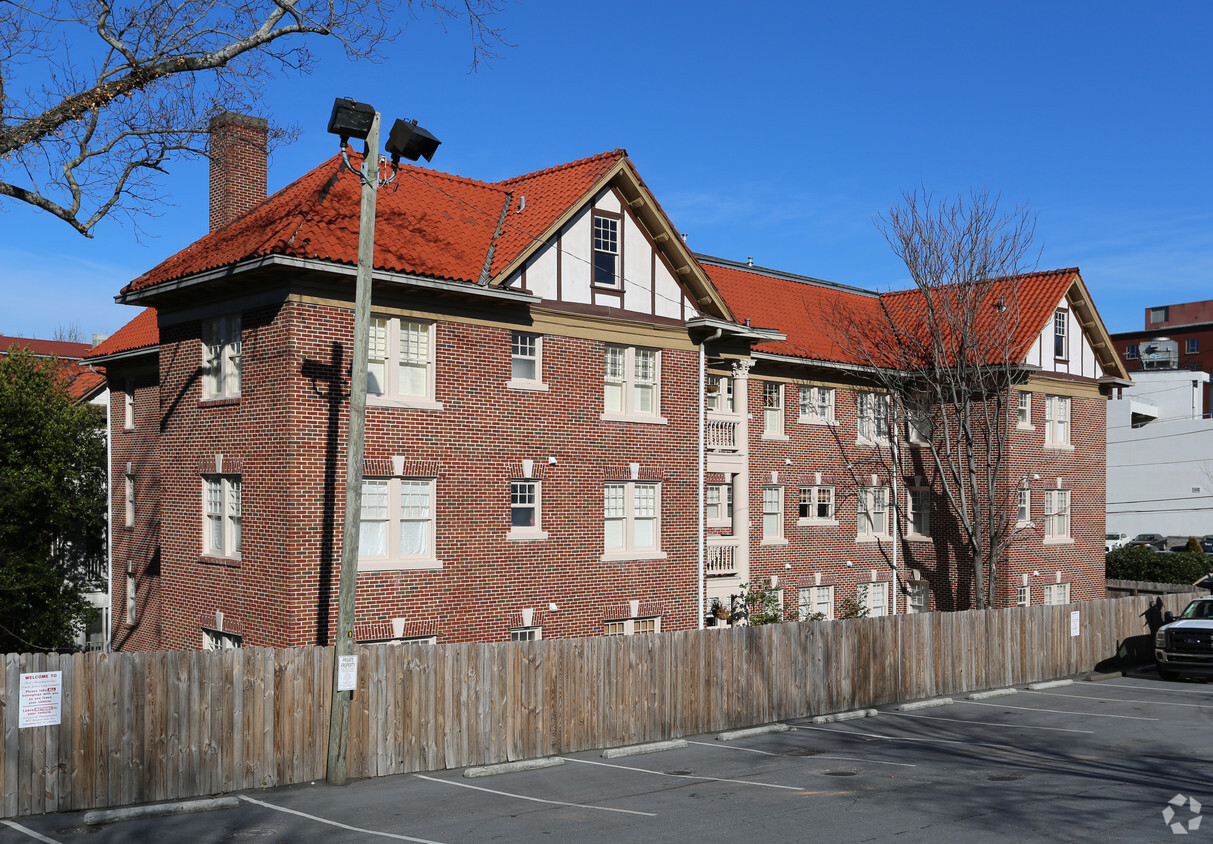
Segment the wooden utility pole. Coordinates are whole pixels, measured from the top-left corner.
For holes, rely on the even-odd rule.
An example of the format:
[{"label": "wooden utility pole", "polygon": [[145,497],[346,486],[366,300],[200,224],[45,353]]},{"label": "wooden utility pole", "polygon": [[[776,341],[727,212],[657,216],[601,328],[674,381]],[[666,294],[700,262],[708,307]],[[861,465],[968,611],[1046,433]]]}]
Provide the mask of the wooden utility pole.
[{"label": "wooden utility pole", "polygon": [[326,779],[331,784],[342,785],[346,783],[351,691],[337,691],[340,657],[352,654],[354,629],[355,586],[360,528],[370,313],[377,190],[379,186],[379,138],[380,116],[376,110],[367,136],[361,176],[361,198],[355,302],[355,322],[349,416],[344,520],[339,581],[338,615],[333,670],[332,697]]}]

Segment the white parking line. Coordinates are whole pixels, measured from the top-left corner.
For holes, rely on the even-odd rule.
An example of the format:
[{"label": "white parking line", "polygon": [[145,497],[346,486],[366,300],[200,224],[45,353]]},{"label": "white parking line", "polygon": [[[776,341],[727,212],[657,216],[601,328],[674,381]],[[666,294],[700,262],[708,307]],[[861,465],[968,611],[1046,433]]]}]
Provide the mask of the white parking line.
[{"label": "white parking line", "polygon": [[1210,698],[1212,704],[1213,702],[1213,690],[1190,688],[1183,688],[1172,685],[1164,686],[1155,685],[1151,686],[1116,684],[1108,682],[1103,682],[1098,685],[1098,689],[1111,688],[1122,688],[1140,692],[1143,691],[1154,691],[1194,694]]},{"label": "white parking line", "polygon": [[[1147,704],[1153,706],[1166,706],[1192,708],[1202,709],[1209,708],[1207,705],[1186,703],[1132,699],[1107,698],[1103,697],[1084,696],[1080,699],[1087,700],[1121,703],[1134,703]],[[1075,695],[1067,695],[1055,693],[1041,692],[1026,692],[1026,694],[1039,695],[1048,695],[1064,697],[1073,699]]]},{"label": "white parking line", "polygon": [[981,706],[988,706],[1006,709],[1013,709],[1041,713],[1063,714],[1090,717],[1112,718],[1132,720],[1157,721],[1161,719],[1138,716],[1115,715],[1104,713],[1077,712],[1073,711],[1044,709],[1032,707],[1018,707],[995,703],[962,700],[957,702],[968,705]]},{"label": "white parking line", "polygon": [[1093,730],[1085,730],[1065,728],[1056,728],[1017,724],[1002,724],[991,722],[971,721],[967,720],[899,712],[887,713],[903,717],[921,718],[929,720],[945,721],[986,726],[999,727],[1020,730],[1030,729],[1048,731],[1055,731],[1075,733],[1094,734]]},{"label": "white parking line", "polygon": [[245,795],[238,795],[240,799],[253,804],[284,813],[302,817],[320,823],[347,830],[369,835],[379,836],[396,840],[415,842],[419,844],[441,844],[429,840],[352,826],[277,805],[251,798]]},{"label": "white parking line", "polygon": [[0,823],[25,834],[45,844],[60,844],[56,840],[45,836],[18,823],[8,820],[0,820]]},{"label": "white parking line", "polygon": [[667,777],[737,784],[778,789],[801,791],[803,787],[772,784],[752,781],[685,774],[676,774],[640,768],[566,757],[568,761],[613,768]]},{"label": "white parking line", "polygon": [[465,783],[415,774],[416,778],[443,784],[480,791],[507,797],[534,802],[578,808],[646,816],[651,817],[657,817],[654,813],[616,808],[574,803],[544,799],[512,793],[475,786]]},{"label": "white parking line", "polygon": [[977,743],[971,741],[914,737],[893,736],[877,733],[865,732],[842,728],[817,727],[813,726],[798,726],[797,730],[816,730],[841,735],[845,735],[863,738],[875,738],[893,742],[961,745],[965,747],[982,747],[1002,749],[1015,749],[1012,745]]},{"label": "white parking line", "polygon": [[[912,763],[891,762],[879,760],[873,760],[860,758],[819,755],[810,756],[802,757],[808,759],[824,759],[838,761],[863,762],[873,764],[879,764],[903,767],[918,767]],[[723,745],[713,742],[688,741],[687,743],[719,749],[743,751],[763,755],[785,757],[784,754],[733,745]]]}]

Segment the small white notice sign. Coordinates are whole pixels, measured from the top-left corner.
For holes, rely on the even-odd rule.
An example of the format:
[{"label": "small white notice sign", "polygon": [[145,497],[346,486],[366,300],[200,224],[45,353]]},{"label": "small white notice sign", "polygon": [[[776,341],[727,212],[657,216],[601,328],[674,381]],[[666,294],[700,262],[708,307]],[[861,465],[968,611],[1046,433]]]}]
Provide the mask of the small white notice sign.
[{"label": "small white notice sign", "polygon": [[357,683],[357,655],[339,656],[337,691],[352,691],[356,689]]},{"label": "small white notice sign", "polygon": [[1071,637],[1078,637],[1080,634],[1080,611],[1072,611],[1070,619],[1070,633]]},{"label": "small white notice sign", "polygon": [[21,674],[20,681],[19,710],[19,728],[60,725],[61,721],[61,672]]}]

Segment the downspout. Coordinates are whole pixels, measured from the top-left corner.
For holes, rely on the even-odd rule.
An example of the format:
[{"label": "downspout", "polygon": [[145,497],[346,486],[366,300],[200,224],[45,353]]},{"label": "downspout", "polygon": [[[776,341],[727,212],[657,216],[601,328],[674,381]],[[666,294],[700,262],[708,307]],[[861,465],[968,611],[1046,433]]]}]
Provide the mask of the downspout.
[{"label": "downspout", "polygon": [[700,342],[699,368],[698,459],[698,506],[697,519],[698,525],[697,544],[698,578],[697,582],[698,602],[698,630],[704,629],[706,613],[705,570],[706,517],[705,508],[705,483],[706,461],[705,435],[706,429],[706,344],[718,340],[723,334],[723,328],[717,328],[714,334]]},{"label": "downspout", "polygon": [[104,611],[107,616],[104,640],[106,653],[112,652],[113,586],[113,544],[112,467],[112,408],[113,394],[107,375],[106,384],[106,523],[106,551],[107,573],[106,584],[108,605]]},{"label": "downspout", "polygon": [[898,442],[899,424],[896,398],[892,403],[892,418],[890,426],[890,442],[893,461],[893,470],[891,474],[891,486],[893,502],[891,517],[892,555],[892,573],[893,579],[891,593],[890,615],[897,615],[897,597],[899,586],[899,525],[900,511],[898,485],[898,478],[900,467]]}]

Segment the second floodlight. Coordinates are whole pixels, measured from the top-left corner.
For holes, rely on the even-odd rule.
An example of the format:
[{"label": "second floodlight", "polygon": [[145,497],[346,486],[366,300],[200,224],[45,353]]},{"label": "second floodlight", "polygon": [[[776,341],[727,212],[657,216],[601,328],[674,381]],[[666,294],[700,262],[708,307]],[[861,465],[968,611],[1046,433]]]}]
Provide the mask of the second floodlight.
[{"label": "second floodlight", "polygon": [[418,126],[416,121],[408,121],[397,119],[390,130],[384,149],[396,162],[401,158],[415,161],[422,157],[429,163],[441,142],[427,130]]},{"label": "second floodlight", "polygon": [[359,102],[346,98],[337,98],[334,103],[328,127],[328,132],[341,137],[343,146],[350,137],[365,141],[369,134],[374,119],[375,111],[371,105]]}]

